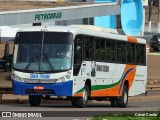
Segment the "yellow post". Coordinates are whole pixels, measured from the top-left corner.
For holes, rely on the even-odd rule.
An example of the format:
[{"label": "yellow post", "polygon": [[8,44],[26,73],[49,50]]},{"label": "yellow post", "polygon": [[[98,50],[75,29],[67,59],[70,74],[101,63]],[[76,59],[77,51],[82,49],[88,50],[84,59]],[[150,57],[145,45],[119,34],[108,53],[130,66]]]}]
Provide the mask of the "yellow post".
[{"label": "yellow post", "polygon": [[64,2],[64,0],[58,0],[55,2]]}]

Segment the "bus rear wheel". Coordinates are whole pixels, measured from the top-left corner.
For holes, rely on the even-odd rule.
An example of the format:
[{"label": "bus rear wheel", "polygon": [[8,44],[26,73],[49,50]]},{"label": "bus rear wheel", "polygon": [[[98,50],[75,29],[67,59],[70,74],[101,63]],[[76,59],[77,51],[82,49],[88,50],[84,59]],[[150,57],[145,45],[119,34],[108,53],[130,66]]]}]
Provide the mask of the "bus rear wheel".
[{"label": "bus rear wheel", "polygon": [[128,89],[127,85],[124,85],[123,91],[122,92],[122,96],[120,96],[117,100],[117,106],[123,108],[127,107],[128,101]]},{"label": "bus rear wheel", "polygon": [[111,101],[111,107],[117,107],[117,100],[118,99],[114,98],[112,99],[111,99],[110,103]]},{"label": "bus rear wheel", "polygon": [[39,96],[29,95],[29,100],[30,106],[39,106],[41,102],[41,96]]},{"label": "bus rear wheel", "polygon": [[87,104],[89,95],[89,89],[87,85],[84,86],[83,96],[79,98],[76,99],[76,106],[81,108],[85,108]]}]

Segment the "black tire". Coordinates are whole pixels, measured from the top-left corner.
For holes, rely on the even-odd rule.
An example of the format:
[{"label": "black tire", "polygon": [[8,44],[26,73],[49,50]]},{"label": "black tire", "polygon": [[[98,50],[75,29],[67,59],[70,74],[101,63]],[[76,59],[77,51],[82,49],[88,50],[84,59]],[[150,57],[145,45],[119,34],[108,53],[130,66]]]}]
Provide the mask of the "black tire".
[{"label": "black tire", "polygon": [[111,107],[117,107],[117,99],[115,99],[117,98],[113,99],[109,102],[111,102]]},{"label": "black tire", "polygon": [[72,106],[76,106],[76,98],[71,98],[71,100]]},{"label": "black tire", "polygon": [[39,96],[29,95],[29,100],[30,106],[39,106],[41,102],[41,96]]},{"label": "black tire", "polygon": [[157,51],[159,51],[159,47],[158,47],[154,49]]},{"label": "black tire", "polygon": [[158,51],[160,51],[160,44],[159,47]]},{"label": "black tire", "polygon": [[76,99],[76,106],[81,108],[85,108],[87,104],[89,95],[89,89],[87,85],[84,86],[83,96],[79,98]]},{"label": "black tire", "polygon": [[117,106],[123,108],[127,107],[128,101],[128,89],[127,85],[124,85],[123,92],[122,91],[122,96],[120,96],[117,100]]},{"label": "black tire", "polygon": [[10,69],[8,65],[5,65],[4,68],[5,72],[8,72]]}]

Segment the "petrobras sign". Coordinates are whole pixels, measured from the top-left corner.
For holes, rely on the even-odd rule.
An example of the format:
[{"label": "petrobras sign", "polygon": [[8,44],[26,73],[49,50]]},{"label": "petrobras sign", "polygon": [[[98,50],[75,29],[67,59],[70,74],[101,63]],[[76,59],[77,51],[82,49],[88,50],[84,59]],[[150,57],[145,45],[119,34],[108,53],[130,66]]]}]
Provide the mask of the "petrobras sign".
[{"label": "petrobras sign", "polygon": [[148,6],[148,0],[142,0],[143,6]]},{"label": "petrobras sign", "polygon": [[55,13],[50,13],[40,14],[36,14],[35,17],[35,21],[41,20],[45,20],[54,19],[62,18],[62,12],[53,12]]}]

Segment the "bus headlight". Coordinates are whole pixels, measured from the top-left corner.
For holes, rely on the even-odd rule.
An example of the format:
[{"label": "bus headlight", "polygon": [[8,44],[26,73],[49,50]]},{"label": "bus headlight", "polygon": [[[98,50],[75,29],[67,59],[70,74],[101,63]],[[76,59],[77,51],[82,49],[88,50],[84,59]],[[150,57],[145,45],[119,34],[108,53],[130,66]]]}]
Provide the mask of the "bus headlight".
[{"label": "bus headlight", "polygon": [[66,75],[65,77],[66,79],[70,79],[70,75]]},{"label": "bus headlight", "polygon": [[58,82],[65,82],[65,77],[62,77],[58,79]]},{"label": "bus headlight", "polygon": [[12,80],[14,80],[20,82],[24,82],[22,78],[15,74],[12,74]]},{"label": "bus headlight", "polygon": [[66,75],[62,77],[61,77],[56,81],[60,82],[64,82],[68,80],[69,78],[70,80],[70,75]]}]

